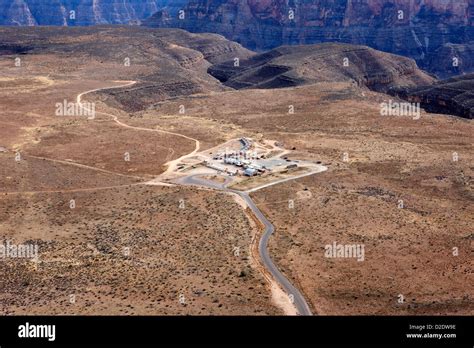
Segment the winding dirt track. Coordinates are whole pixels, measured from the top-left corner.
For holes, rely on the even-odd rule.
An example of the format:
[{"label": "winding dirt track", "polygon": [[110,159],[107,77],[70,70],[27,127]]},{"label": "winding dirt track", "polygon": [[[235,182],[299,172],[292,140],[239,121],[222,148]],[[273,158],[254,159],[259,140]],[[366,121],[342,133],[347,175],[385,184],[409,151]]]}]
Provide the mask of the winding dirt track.
[{"label": "winding dirt track", "polygon": [[[198,140],[182,134],[158,129],[153,129],[141,127],[132,126],[124,123],[119,120],[117,116],[108,113],[102,112],[95,112],[98,114],[105,115],[111,117],[114,122],[123,127],[136,130],[145,131],[157,132],[171,135],[180,137],[195,142],[195,149],[191,153],[184,155],[179,158],[175,160],[170,161],[166,163],[167,169],[165,173],[170,173],[174,171],[178,163],[187,158],[194,156],[200,149],[200,141]],[[77,96],[77,102],[82,108],[87,110],[82,104],[81,100],[83,96],[92,93],[100,91],[127,87],[131,86],[137,83],[137,81],[127,81],[125,84],[111,87],[107,87],[94,89],[86,91],[82,93]],[[174,153],[173,149],[170,150]]]},{"label": "winding dirt track", "polygon": [[[275,229],[271,223],[258,208],[247,193],[239,191],[227,189],[226,183],[214,185],[208,181],[200,179],[194,176],[183,178],[182,184],[195,184],[231,192],[237,194],[242,197],[248,206],[265,227],[265,231],[260,239],[258,249],[262,263],[266,269],[273,277],[282,289],[290,296],[295,307],[299,315],[312,315],[310,308],[301,292],[283,275],[274,263],[271,258],[268,251],[268,242]],[[200,144],[199,140],[177,133],[154,129],[130,126],[120,121],[117,116],[103,112],[96,113],[111,117],[119,126],[138,130],[159,132],[177,136],[194,141],[196,145],[194,151],[179,158],[166,163],[167,169],[164,174],[169,174],[175,171],[178,164],[185,159],[196,155],[200,148]],[[84,92],[78,95],[77,99],[77,103],[81,105],[81,100],[84,95],[102,90],[111,89],[111,88],[100,88]],[[297,179],[298,177],[287,179],[251,190],[252,192],[262,188],[286,181]],[[120,88],[131,86],[137,81],[129,81],[123,85],[116,86],[112,88]],[[299,178],[317,173],[312,171],[312,173],[301,175]]]},{"label": "winding dirt track", "polygon": [[[239,195],[262,223],[265,228],[265,232],[259,242],[258,249],[261,260],[266,270],[286,293],[287,295],[292,297],[294,305],[299,315],[312,315],[311,311],[304,297],[279,270],[273,262],[268,252],[268,241],[274,231],[274,226],[266,218],[249,196],[247,192],[233,190],[226,188],[227,180],[222,184],[215,183],[193,176],[190,176],[180,179],[179,183],[186,184],[197,185],[233,193]],[[199,140],[177,133],[162,130],[139,127],[129,125],[120,121],[117,116],[104,112],[97,111],[96,114],[104,115],[109,117],[119,126],[135,130],[162,133],[180,137],[195,142],[195,148],[191,153],[184,155],[177,159],[166,162],[167,169],[160,177],[165,174],[170,174],[175,171],[178,164],[185,159],[192,157],[197,154],[201,146]],[[72,192],[100,190],[139,185],[151,183],[157,185],[173,186],[172,184],[160,182],[158,178],[149,182],[141,182],[132,184],[68,190],[57,190],[21,192],[5,192],[2,194],[29,194],[59,192]],[[77,97],[77,102],[81,108],[87,110],[82,103],[82,99],[85,95],[100,91],[127,87],[136,84],[136,81],[128,81],[124,84],[110,87],[97,88],[80,93]],[[97,168],[62,160],[48,159],[49,160],[95,170],[112,174],[122,175]],[[251,190],[253,191],[278,183],[274,183]],[[296,179],[292,178],[284,181]],[[310,175],[314,173],[304,175]]]}]

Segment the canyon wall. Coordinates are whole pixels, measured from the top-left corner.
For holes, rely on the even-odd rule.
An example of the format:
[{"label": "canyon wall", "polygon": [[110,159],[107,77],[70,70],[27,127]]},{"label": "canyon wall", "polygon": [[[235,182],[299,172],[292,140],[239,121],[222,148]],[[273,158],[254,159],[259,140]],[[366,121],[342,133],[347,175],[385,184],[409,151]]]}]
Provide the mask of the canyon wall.
[{"label": "canyon wall", "polygon": [[[150,16],[166,6],[170,3],[180,4],[180,1],[160,0],[12,0],[0,0],[0,25],[19,25],[23,26],[44,25],[74,26],[79,25],[114,24],[121,24],[136,23]],[[173,13],[173,7],[166,8],[170,13]],[[185,2],[181,0],[181,5]]]},{"label": "canyon wall", "polygon": [[146,21],[145,25],[156,27],[176,27],[195,32],[212,32],[221,34],[242,44],[249,49],[260,51],[271,49],[283,45],[306,44],[325,42],[341,42],[369,46],[380,50],[410,57],[416,60],[419,66],[442,77],[473,70],[469,61],[474,61],[469,45],[474,41],[474,0],[230,0],[190,0],[183,10],[181,18],[178,13],[172,14],[165,10],[160,11]]}]

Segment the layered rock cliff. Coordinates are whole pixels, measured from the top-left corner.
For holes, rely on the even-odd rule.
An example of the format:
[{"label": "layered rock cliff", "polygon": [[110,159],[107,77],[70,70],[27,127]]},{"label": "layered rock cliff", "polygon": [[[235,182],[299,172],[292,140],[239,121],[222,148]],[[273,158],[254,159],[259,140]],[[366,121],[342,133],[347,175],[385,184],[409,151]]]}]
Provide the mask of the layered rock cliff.
[{"label": "layered rock cliff", "polygon": [[146,26],[180,28],[193,32],[205,32],[218,33],[253,50],[263,51],[283,45],[308,44],[327,42],[341,42],[367,46],[380,50],[406,56],[415,59],[418,65],[442,78],[474,71],[474,17],[474,0],[0,0],[0,25],[51,25],[70,26],[104,24],[134,24],[144,22]]},{"label": "layered rock cliff", "polygon": [[474,74],[468,74],[437,82],[436,84],[418,87],[396,87],[389,90],[388,92],[412,102],[419,102],[428,112],[437,113],[449,114],[469,119],[474,119]]},{"label": "layered rock cliff", "polygon": [[[84,25],[107,24],[120,24],[137,23],[155,13],[161,9],[166,7],[172,1],[168,0],[54,0],[0,0],[0,25],[19,25],[23,26],[42,25],[52,25],[67,26]],[[175,7],[171,6],[166,8],[169,13],[173,14]],[[179,5],[179,0],[175,3]]]},{"label": "layered rock cliff", "polygon": [[[236,41],[253,50],[268,50],[282,45],[307,44],[326,42],[342,42],[369,46],[380,50],[410,57],[416,60],[419,66],[430,71],[435,71],[442,76],[451,74],[454,54],[467,52],[463,46],[474,41],[474,1],[469,0],[288,0],[190,0],[181,15],[160,11],[145,22],[147,26],[170,27],[178,27],[194,32],[213,32],[222,34],[228,38]],[[469,72],[473,68],[465,63],[474,58],[470,53],[462,59],[463,63],[456,67],[456,72]],[[433,58],[443,54],[451,55],[440,61]],[[449,44],[459,45],[457,50],[447,50]]]}]

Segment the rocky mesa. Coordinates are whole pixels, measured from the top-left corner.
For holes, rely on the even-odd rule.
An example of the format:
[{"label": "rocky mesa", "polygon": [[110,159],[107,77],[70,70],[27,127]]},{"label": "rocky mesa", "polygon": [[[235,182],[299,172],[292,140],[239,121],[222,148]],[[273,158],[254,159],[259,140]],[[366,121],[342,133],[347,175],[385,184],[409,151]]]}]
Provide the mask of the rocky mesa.
[{"label": "rocky mesa", "polygon": [[[469,0],[357,0],[313,0],[309,1],[263,0],[191,0],[184,8],[182,16],[165,11],[160,11],[145,22],[148,26],[169,27],[178,27],[194,32],[212,32],[219,33],[242,44],[251,50],[268,50],[282,45],[309,44],[324,42],[342,42],[360,45],[366,45],[376,49],[410,57],[416,60],[421,68],[435,72],[441,76],[453,75],[452,60],[459,54],[464,54],[456,70],[467,73],[473,69],[467,62],[474,60],[470,50],[466,50],[464,46],[474,41],[473,21],[474,3]],[[450,55],[441,60],[434,59],[441,54]],[[449,49],[452,44],[458,45],[455,50]]]},{"label": "rocky mesa", "polygon": [[252,56],[254,52],[247,50],[240,45],[215,34],[194,34],[178,29],[152,29],[135,26],[101,26],[99,27],[24,27],[20,28],[8,27],[0,28],[0,55],[6,59],[10,56],[28,60],[41,58],[52,64],[59,59],[68,60],[67,66],[55,67],[56,74],[66,69],[70,74],[84,73],[87,69],[92,77],[99,74],[103,80],[110,79],[118,70],[123,72],[122,76],[138,82],[133,87],[122,89],[115,89],[108,94],[108,98],[112,99],[127,111],[136,111],[144,109],[151,105],[172,97],[223,90],[227,88],[207,73],[209,67],[236,57],[244,60]]},{"label": "rocky mesa", "polygon": [[283,46],[264,53],[253,56],[238,63],[234,60],[214,65],[209,68],[209,73],[228,86],[236,89],[249,88],[277,88],[290,87],[320,82],[350,82],[359,86],[383,92],[391,87],[398,86],[410,87],[430,84],[434,82],[434,78],[420,70],[412,59],[378,51],[365,46],[335,43],[326,43],[322,44],[298,46]]}]

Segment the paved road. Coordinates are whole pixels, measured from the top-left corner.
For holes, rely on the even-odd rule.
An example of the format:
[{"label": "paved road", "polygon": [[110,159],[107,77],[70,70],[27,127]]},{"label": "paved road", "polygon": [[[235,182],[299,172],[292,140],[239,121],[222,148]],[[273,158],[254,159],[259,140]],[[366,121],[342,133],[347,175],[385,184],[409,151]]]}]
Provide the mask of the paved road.
[{"label": "paved road", "polygon": [[[198,185],[235,193],[242,197],[250,208],[265,227],[265,231],[260,240],[258,248],[260,257],[264,266],[271,274],[287,294],[293,298],[295,306],[299,315],[312,315],[311,311],[304,297],[297,288],[293,286],[289,280],[281,273],[273,262],[268,252],[268,242],[275,229],[273,225],[266,218],[255,204],[247,193],[226,188],[232,178],[228,178],[222,183],[218,183],[203,179],[196,176],[190,176],[178,180],[179,184]],[[191,138],[181,134],[155,129],[151,129],[139,127],[131,126],[120,121],[117,116],[103,112],[96,112],[104,115],[111,116],[115,122],[121,126],[137,130],[159,132],[175,135],[195,141],[196,145],[195,150],[191,153],[173,161],[168,162],[169,166],[167,172],[174,169],[177,163],[184,159],[194,155],[200,150],[200,142],[196,139]],[[133,85],[137,81],[129,81],[124,85],[110,87],[93,89],[82,93],[77,96],[77,101],[82,107],[81,100],[84,95],[102,90],[125,87]],[[287,180],[281,180],[281,182],[296,179],[295,177]],[[302,176],[314,174],[310,173]]]},{"label": "paved road", "polygon": [[289,296],[292,295],[296,309],[299,315],[313,315],[304,297],[301,293],[279,270],[270,257],[268,250],[268,242],[275,229],[271,222],[269,221],[255,204],[248,194],[245,192],[228,189],[226,186],[231,180],[229,177],[223,184],[200,178],[196,175],[194,176],[190,176],[179,179],[179,183],[187,185],[198,185],[225,191],[235,193],[242,197],[246,202],[249,207],[264,226],[265,230],[260,240],[258,248],[260,257],[264,266],[271,274]]}]

